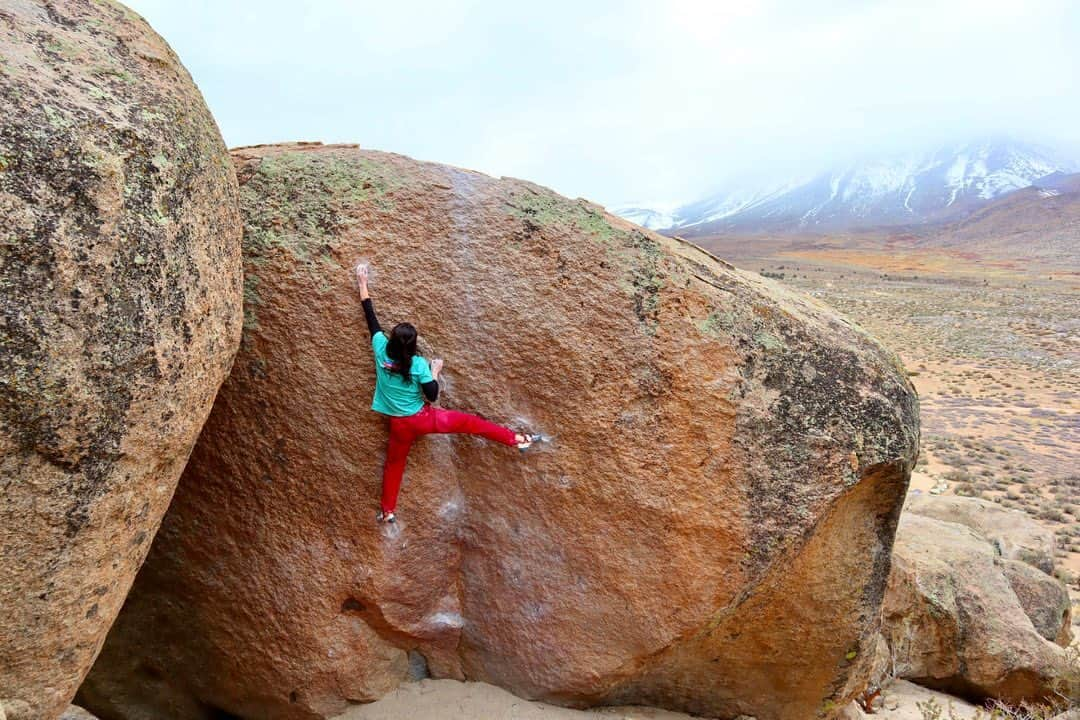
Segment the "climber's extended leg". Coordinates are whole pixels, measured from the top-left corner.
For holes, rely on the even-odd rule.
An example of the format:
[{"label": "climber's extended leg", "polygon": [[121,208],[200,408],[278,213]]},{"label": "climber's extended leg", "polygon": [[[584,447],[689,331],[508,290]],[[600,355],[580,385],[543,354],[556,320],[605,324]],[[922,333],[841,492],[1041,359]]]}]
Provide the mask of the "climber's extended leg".
[{"label": "climber's extended leg", "polygon": [[434,433],[457,433],[477,435],[510,446],[515,446],[519,444],[518,435],[512,430],[471,414],[439,408],[430,408],[435,414]]},{"label": "climber's extended leg", "polygon": [[383,472],[381,506],[381,510],[378,517],[380,521],[393,522],[396,504],[401,485],[408,454],[412,444],[416,436],[407,422],[408,418],[392,418],[390,422],[390,432]]}]

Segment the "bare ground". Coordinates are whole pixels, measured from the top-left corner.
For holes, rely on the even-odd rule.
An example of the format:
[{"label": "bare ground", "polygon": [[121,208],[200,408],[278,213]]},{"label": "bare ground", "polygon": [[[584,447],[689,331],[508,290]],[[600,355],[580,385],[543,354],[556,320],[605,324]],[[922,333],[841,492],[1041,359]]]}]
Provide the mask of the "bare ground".
[{"label": "bare ground", "polygon": [[[354,706],[334,720],[493,720],[695,720],[694,716],[647,707],[607,707],[584,711],[571,709],[519,698],[500,688],[483,683],[428,679],[406,684],[374,703]],[[872,716],[859,714],[852,707],[842,719],[876,717],[894,720],[923,720],[919,705],[931,701],[944,710],[952,710],[957,720],[968,720],[975,717],[975,707],[961,700],[899,680],[885,690],[879,710]]]},{"label": "bare ground", "polygon": [[693,720],[691,715],[643,707],[612,707],[586,711],[570,709],[519,698],[500,688],[485,683],[427,679],[402,685],[396,690],[374,703],[355,706],[335,720],[456,720]]}]

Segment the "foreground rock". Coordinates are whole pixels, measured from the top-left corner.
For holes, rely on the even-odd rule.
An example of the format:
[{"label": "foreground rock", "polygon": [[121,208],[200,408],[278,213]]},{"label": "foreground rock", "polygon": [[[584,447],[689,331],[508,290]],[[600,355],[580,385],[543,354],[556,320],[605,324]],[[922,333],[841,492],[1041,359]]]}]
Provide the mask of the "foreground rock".
[{"label": "foreground rock", "polygon": [[1043,637],[1063,647],[1067,647],[1072,642],[1072,608],[1067,588],[1058,580],[1022,562],[1007,560],[1002,565],[1002,571],[1025,613],[1031,621],[1036,631]]},{"label": "foreground rock", "polygon": [[[101,716],[195,718],[220,711],[248,718],[307,718],[334,715],[352,701],[380,698],[425,662],[434,677],[482,680],[527,697],[578,706],[640,703],[716,716],[803,720],[861,691],[889,564],[893,532],[917,444],[917,400],[895,358],[831,313],[753,274],[739,272],[692,246],[640,230],[583,201],[570,201],[535,185],[348,147],[279,146],[236,150],[246,224],[246,337],[143,571],[80,698]],[[443,404],[555,435],[554,444],[527,456],[468,437],[432,437],[419,442],[410,456],[398,527],[391,532],[373,524],[386,432],[383,419],[368,411],[373,379],[370,343],[349,273],[359,256],[374,262],[376,304],[387,327],[406,318],[418,323],[427,350],[448,360]]]},{"label": "foreground rock", "polygon": [[219,133],[195,87],[171,50],[142,20],[117,4],[61,0],[54,2],[6,2],[0,10],[0,321],[0,674],[0,696],[13,707],[25,702],[33,718],[55,718],[64,710],[94,658],[148,548],[236,348],[241,320],[240,230],[235,181]]},{"label": "foreground rock", "polygon": [[1023,511],[1006,508],[993,502],[977,498],[920,494],[912,494],[905,503],[905,512],[963,525],[970,528],[993,544],[998,555],[1010,559],[1022,561],[1048,574],[1053,574],[1056,540],[1052,530],[1042,525]]},{"label": "foreground rock", "polygon": [[1065,647],[1072,641],[1071,621],[1073,617],[1067,588],[1054,577],[1055,537],[1053,531],[1040,524],[1024,512],[1005,508],[995,503],[976,498],[911,494],[905,504],[904,512],[960,524],[971,529],[993,547],[994,553],[1002,558],[1001,569],[1037,632],[1045,638]]},{"label": "foreground rock", "polygon": [[[932,688],[976,699],[995,698],[1011,703],[1052,700],[1054,683],[1064,667],[1064,650],[1040,634],[1009,580],[1021,576],[1026,584],[1040,582],[1026,571],[1039,572],[1020,562],[1000,559],[991,543],[967,527],[905,512],[897,533],[892,570],[883,608],[883,631],[890,648],[893,674]],[[1059,585],[1056,580],[1043,574],[1042,586]]]}]

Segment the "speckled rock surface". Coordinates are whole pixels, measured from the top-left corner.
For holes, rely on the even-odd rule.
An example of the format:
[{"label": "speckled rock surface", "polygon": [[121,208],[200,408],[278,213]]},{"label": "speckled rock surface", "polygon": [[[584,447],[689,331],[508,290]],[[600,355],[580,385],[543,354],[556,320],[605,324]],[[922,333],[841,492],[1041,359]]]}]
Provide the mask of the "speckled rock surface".
[{"label": "speckled rock surface", "polygon": [[[407,676],[409,650],[437,677],[482,680],[524,696],[568,705],[645,704],[711,716],[793,720],[831,714],[861,688],[868,671],[895,526],[917,446],[917,398],[894,356],[832,313],[753,274],[743,273],[682,241],[663,238],[535,185],[355,148],[292,145],[234,150],[246,222],[246,337],[143,570],[80,697],[101,716],[150,717],[167,701],[171,718],[208,718],[219,709],[248,719],[332,717],[351,701],[378,698]],[[413,447],[394,531],[373,523],[386,435],[384,420],[369,410],[374,375],[370,344],[349,269],[359,257],[373,261],[375,303],[385,327],[406,319],[418,324],[424,350],[447,360],[443,405],[548,432],[555,441],[527,456],[469,437],[428,437]]]},{"label": "speckled rock surface", "polygon": [[1010,583],[1010,574],[1028,565],[998,556],[992,543],[966,526],[904,512],[896,536],[893,564],[883,608],[883,632],[891,651],[892,675],[973,700],[996,698],[1011,703],[1052,698],[1052,683],[1064,668],[1064,649],[1041,636]]},{"label": "speckled rock surface", "polygon": [[1063,647],[1067,647],[1072,642],[1072,606],[1067,588],[1061,581],[1023,562],[1015,560],[1005,560],[1002,564],[1002,570],[1019,602],[1038,633],[1045,638]]},{"label": "speckled rock surface", "polygon": [[1056,542],[1053,531],[1022,511],[1003,507],[996,503],[979,498],[922,494],[912,494],[906,501],[903,511],[948,522],[959,523],[970,528],[993,544],[997,553],[1003,557],[1024,562],[1048,574],[1053,574]]},{"label": "speckled rock surface", "polygon": [[0,10],[0,430],[0,699],[30,705],[33,718],[55,718],[64,710],[94,658],[145,555],[199,431],[236,350],[242,320],[241,231],[234,174],[216,126],[192,81],[171,50],[138,16],[111,2],[4,0]]}]

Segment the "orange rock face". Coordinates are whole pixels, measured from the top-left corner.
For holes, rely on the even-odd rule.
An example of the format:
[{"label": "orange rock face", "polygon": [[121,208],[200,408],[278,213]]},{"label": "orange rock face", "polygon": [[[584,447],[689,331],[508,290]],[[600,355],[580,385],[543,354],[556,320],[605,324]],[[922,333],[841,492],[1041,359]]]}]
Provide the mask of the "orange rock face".
[{"label": "orange rock face", "polygon": [[[793,720],[829,714],[860,690],[870,662],[895,525],[917,446],[917,400],[897,361],[858,329],[776,284],[736,270],[688,243],[659,236],[537,186],[346,146],[287,145],[234,150],[246,220],[246,336],[151,553],[97,664],[80,694],[81,704],[105,717],[205,718],[216,709],[247,718],[326,718],[352,702],[376,699],[425,664],[433,676],[484,680],[525,696],[574,705],[644,703],[719,716]],[[441,404],[553,435],[553,442],[527,455],[470,437],[431,436],[411,450],[396,529],[374,524],[386,432],[384,419],[369,411],[374,375],[369,339],[349,269],[361,257],[374,263],[373,295],[384,327],[408,319],[420,328],[422,351],[447,360]]]},{"label": "orange rock face", "polygon": [[63,0],[46,3],[17,0],[0,8],[0,421],[0,703],[35,720],[59,717],[89,669],[145,555],[218,388],[228,374],[242,324],[241,228],[235,178],[218,130],[193,83],[170,49],[138,16],[112,3]]}]

